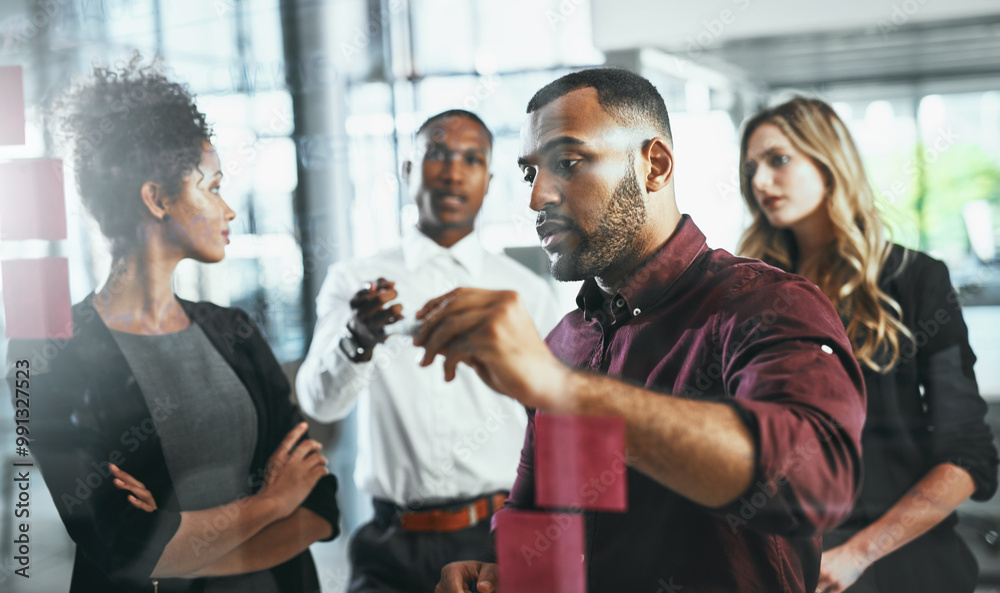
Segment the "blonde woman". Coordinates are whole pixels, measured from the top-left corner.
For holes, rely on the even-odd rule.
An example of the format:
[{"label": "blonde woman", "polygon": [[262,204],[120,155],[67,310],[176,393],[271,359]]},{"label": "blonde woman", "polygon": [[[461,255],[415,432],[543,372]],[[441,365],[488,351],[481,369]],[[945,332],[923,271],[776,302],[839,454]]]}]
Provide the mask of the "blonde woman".
[{"label": "blonde woman", "polygon": [[798,98],[759,113],[746,124],[741,143],[741,189],[754,218],[742,239],[741,253],[799,274],[816,284],[836,306],[865,376],[868,400],[863,440],[864,480],[860,497],[848,520],[836,531],[825,534],[817,592],[972,592],[979,572],[973,557],[955,531],[955,508],[969,497],[980,500],[991,498],[997,486],[997,455],[973,371],[975,357],[946,266],[940,261],[888,241],[860,158],[847,128],[829,105],[814,99]]}]

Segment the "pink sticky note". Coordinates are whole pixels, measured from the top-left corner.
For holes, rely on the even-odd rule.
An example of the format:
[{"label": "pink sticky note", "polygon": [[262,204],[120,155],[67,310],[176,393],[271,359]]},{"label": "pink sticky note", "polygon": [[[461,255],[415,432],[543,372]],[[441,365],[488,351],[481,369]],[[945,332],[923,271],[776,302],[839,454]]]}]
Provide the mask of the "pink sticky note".
[{"label": "pink sticky note", "polygon": [[21,66],[6,66],[0,68],[0,145],[25,145],[25,106],[23,88],[23,72]]},{"label": "pink sticky note", "polygon": [[3,296],[5,312],[6,338],[38,339],[51,338],[68,338],[72,336],[71,310],[67,259],[63,258],[4,260],[2,264]]},{"label": "pink sticky note", "polygon": [[496,544],[500,583],[503,591],[515,591],[519,593],[585,593],[584,528],[582,515],[576,514],[550,513],[508,510],[496,515]]},{"label": "pink sticky note", "polygon": [[537,413],[535,419],[535,464],[536,502],[539,507],[560,508],[576,508],[591,510],[624,512],[627,507],[627,470],[624,440],[624,423],[621,418],[590,416],[565,416]]},{"label": "pink sticky note", "polygon": [[39,239],[48,240],[66,239],[67,227],[63,180],[62,161],[57,159],[34,159],[0,164],[0,215],[0,239],[9,240]]}]

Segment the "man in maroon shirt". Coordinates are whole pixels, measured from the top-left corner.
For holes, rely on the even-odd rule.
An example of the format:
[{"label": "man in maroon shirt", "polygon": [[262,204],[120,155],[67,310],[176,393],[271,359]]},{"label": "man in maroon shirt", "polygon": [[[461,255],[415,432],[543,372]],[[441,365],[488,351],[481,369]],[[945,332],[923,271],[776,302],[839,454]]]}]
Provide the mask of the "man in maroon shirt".
[{"label": "man in maroon shirt", "polygon": [[[757,262],[710,249],[691,218],[679,214],[674,197],[672,142],[662,97],[646,79],[623,70],[596,69],[570,74],[541,89],[529,103],[519,162],[531,189],[531,207],[538,212],[538,231],[557,280],[585,280],[574,309],[542,342],[516,293],[461,288],[428,303],[416,316],[425,322],[416,343],[427,348],[422,365],[443,354],[447,379],[460,361],[472,366],[491,387],[532,409],[518,475],[508,505],[520,509],[534,509],[534,412],[619,416],[624,419],[629,461],[627,513],[585,512],[588,591],[592,593],[634,591],[814,592],[822,553],[819,534],[844,519],[856,495],[860,473],[860,437],[865,408],[863,380],[839,319],[828,299],[806,280]],[[438,592],[496,591],[496,565],[462,561],[445,567]]]}]

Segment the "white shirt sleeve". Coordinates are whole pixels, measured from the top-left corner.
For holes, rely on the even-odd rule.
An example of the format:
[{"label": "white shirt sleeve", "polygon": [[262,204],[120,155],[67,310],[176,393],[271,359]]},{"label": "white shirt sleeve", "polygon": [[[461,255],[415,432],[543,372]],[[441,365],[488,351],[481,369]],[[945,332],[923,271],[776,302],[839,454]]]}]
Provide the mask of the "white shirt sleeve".
[{"label": "white shirt sleeve", "polygon": [[361,287],[359,283],[352,282],[353,276],[342,263],[330,267],[317,299],[317,323],[310,348],[296,376],[296,391],[299,404],[304,413],[320,422],[330,422],[342,419],[348,415],[362,393],[369,385],[375,369],[372,362],[355,363],[349,360],[338,345],[351,317],[350,299]]}]

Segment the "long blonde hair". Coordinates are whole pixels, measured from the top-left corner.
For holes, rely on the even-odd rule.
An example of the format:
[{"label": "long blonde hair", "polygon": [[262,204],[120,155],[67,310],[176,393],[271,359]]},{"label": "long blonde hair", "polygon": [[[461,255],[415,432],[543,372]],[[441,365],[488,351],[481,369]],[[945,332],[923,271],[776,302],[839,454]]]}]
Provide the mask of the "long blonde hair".
[{"label": "long blonde hair", "polygon": [[859,362],[878,372],[887,372],[899,359],[902,335],[911,340],[913,336],[902,322],[900,305],[879,287],[878,281],[893,245],[888,241],[863,164],[848,129],[830,106],[820,100],[798,97],[760,112],[747,122],[742,136],[740,160],[740,183],[742,194],[753,215],[752,223],[742,236],[739,252],[789,271],[796,267],[797,248],[792,231],[772,227],[752,194],[752,170],[746,166],[748,142],[754,131],[764,123],[776,125],[796,148],[811,159],[825,178],[826,192],[823,203],[833,224],[836,239],[820,262],[818,286],[831,301],[839,313],[847,319],[846,332]]}]

